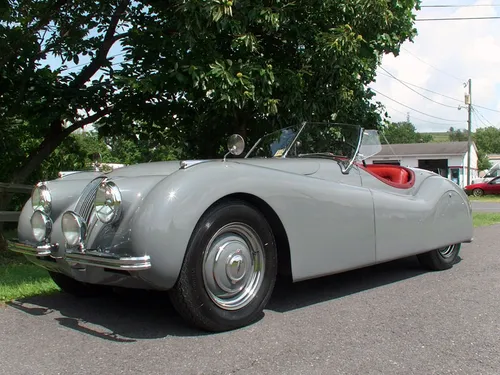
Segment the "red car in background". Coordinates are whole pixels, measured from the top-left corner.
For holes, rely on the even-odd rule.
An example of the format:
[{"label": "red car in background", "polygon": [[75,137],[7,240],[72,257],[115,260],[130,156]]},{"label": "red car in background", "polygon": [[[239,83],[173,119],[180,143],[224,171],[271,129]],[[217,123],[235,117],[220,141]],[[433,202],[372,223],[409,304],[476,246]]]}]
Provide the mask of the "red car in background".
[{"label": "red car in background", "polygon": [[488,182],[483,182],[469,185],[464,188],[465,192],[469,195],[471,194],[475,196],[481,196],[491,194],[500,194],[500,176],[493,179]]}]

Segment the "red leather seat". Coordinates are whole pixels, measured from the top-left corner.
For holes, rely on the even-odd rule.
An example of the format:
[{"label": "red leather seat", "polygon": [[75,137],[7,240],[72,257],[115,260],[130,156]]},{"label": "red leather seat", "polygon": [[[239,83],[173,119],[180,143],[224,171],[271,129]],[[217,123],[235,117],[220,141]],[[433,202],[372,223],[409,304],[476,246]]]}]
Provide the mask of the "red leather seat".
[{"label": "red leather seat", "polygon": [[384,165],[377,166],[375,167],[369,166],[368,168],[381,177],[387,179],[392,182],[400,184],[404,184],[408,182],[409,173],[403,168],[397,166],[396,168],[392,166]]},{"label": "red leather seat", "polygon": [[382,164],[370,164],[363,168],[368,172],[385,183],[397,188],[406,189],[412,187],[415,181],[415,176],[412,170],[406,168],[398,165]]}]

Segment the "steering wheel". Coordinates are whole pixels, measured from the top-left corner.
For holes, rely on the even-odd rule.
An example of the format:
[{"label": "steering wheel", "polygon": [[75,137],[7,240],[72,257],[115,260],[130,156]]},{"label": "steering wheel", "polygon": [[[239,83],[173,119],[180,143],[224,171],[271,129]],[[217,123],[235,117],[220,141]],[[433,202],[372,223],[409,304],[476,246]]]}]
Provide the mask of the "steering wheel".
[{"label": "steering wheel", "polygon": [[[303,157],[312,155],[323,156],[328,157],[326,156],[344,158],[348,158],[347,156],[339,155],[335,154],[331,152],[314,152],[310,153],[304,154],[299,154],[298,157]],[[341,149],[347,145],[348,146],[355,152],[357,148],[349,142],[333,141],[328,143],[341,146],[338,148]]]}]

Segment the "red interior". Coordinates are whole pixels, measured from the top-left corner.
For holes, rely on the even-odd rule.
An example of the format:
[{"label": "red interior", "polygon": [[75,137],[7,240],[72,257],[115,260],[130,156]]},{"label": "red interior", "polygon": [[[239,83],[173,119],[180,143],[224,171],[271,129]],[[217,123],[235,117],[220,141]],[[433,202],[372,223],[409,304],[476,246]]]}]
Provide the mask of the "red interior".
[{"label": "red interior", "polygon": [[410,169],[398,165],[382,164],[369,164],[365,167],[360,164],[360,168],[364,169],[369,173],[383,182],[391,186],[402,189],[406,189],[411,188],[414,184],[415,180],[415,176],[414,172]]}]

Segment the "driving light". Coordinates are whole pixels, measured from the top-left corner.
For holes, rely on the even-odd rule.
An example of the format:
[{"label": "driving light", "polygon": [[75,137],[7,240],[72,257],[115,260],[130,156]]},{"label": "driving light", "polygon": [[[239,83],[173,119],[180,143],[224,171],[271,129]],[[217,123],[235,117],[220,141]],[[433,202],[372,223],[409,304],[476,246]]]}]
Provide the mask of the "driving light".
[{"label": "driving light", "polygon": [[32,232],[34,237],[37,242],[42,242],[48,238],[51,232],[52,228],[52,222],[49,216],[40,210],[36,210],[33,214],[30,221],[31,222]]},{"label": "driving light", "polygon": [[34,211],[38,210],[42,211],[48,215],[50,215],[52,198],[49,190],[47,186],[43,183],[38,183],[33,190],[32,194],[31,199],[32,206]]},{"label": "driving light", "polygon": [[97,191],[95,201],[94,203],[96,211],[96,215],[101,222],[106,223],[110,223],[115,220],[119,217],[122,199],[120,191],[116,184],[110,181],[103,181],[100,185]]},{"label": "driving light", "polygon": [[78,245],[82,243],[85,239],[87,231],[87,226],[84,220],[78,215],[70,211],[68,211],[63,214],[61,223],[63,234],[66,240],[67,246],[73,247]]}]

